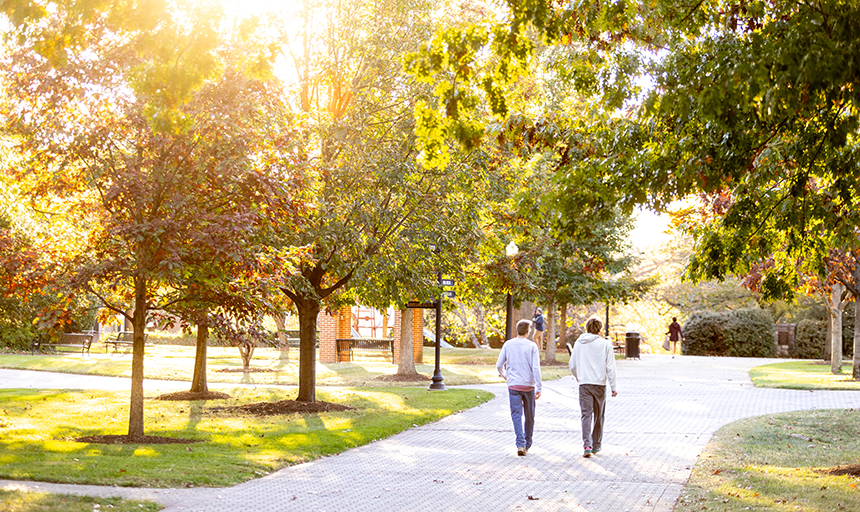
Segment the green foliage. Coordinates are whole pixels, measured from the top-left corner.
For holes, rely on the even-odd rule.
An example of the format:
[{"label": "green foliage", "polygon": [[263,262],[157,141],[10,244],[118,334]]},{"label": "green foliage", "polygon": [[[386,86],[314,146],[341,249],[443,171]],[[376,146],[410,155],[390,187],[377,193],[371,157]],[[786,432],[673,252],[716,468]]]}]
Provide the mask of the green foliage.
[{"label": "green foliage", "polygon": [[825,354],[825,347],[827,340],[827,328],[826,321],[807,318],[797,323],[795,333],[795,346],[794,357],[802,359],[823,359]]},{"label": "green foliage", "polygon": [[682,353],[692,355],[744,357],[773,357],[775,350],[774,334],[775,325],[769,312],[758,308],[745,308],[733,311],[719,313],[701,312],[695,313],[688,319],[683,328],[685,339],[682,345]]},{"label": "green foliage", "polygon": [[719,313],[697,312],[690,316],[682,328],[685,336],[682,342],[682,353],[688,355],[696,355],[711,356],[724,355],[726,350],[723,324],[725,320],[723,315]]},{"label": "green foliage", "polygon": [[775,352],[775,324],[769,312],[762,309],[746,308],[723,314],[728,317],[724,325],[726,353],[724,355],[732,357],[773,357]]}]

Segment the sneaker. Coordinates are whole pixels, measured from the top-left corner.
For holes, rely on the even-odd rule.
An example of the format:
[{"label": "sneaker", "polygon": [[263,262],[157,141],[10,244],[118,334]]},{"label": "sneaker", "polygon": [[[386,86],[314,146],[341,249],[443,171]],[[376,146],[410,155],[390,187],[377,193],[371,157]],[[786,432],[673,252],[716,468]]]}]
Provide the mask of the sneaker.
[{"label": "sneaker", "polygon": [[586,447],[584,451],[583,456],[584,458],[588,458],[591,457],[592,453],[592,451],[591,447]]},{"label": "sneaker", "polygon": [[520,456],[525,456],[527,451],[525,447],[518,447],[517,450],[517,455]]},{"label": "sneaker", "polygon": [[597,454],[600,450],[600,448],[599,447],[595,447],[591,449],[591,453],[593,454]]}]

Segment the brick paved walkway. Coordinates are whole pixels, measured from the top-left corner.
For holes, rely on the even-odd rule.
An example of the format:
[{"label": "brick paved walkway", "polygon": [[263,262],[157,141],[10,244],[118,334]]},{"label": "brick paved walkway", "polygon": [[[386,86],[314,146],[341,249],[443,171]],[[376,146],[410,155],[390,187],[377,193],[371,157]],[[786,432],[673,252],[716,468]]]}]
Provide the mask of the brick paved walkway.
[{"label": "brick paved walkway", "polygon": [[[793,410],[860,407],[860,393],[843,391],[797,391],[754,388],[746,372],[752,367],[778,360],[660,356],[643,354],[643,359],[619,361],[619,397],[608,399],[603,451],[590,459],[582,459],[576,382],[569,378],[544,383],[544,394],[538,402],[535,444],[526,457],[517,457],[503,385],[481,386],[496,393],[498,397],[477,408],[338,455],[278,471],[266,477],[227,489],[130,489],[38,484],[39,489],[61,492],[102,493],[159,501],[171,512],[294,511],[367,512],[436,510],[549,511],[670,511],[685,484],[695,460],[716,429],[740,418]],[[0,487],[35,486],[27,483],[0,482]],[[0,387],[7,387],[6,371],[0,369]]]}]

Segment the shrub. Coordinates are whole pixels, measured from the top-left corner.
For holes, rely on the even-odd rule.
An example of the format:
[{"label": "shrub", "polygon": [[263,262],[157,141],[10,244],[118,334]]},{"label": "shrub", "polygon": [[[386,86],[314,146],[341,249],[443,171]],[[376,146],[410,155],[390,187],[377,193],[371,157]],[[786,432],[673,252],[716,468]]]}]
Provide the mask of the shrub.
[{"label": "shrub", "polygon": [[795,340],[795,357],[803,359],[824,359],[827,330],[826,320],[803,319],[796,325]]},{"label": "shrub", "polygon": [[682,354],[711,356],[725,355],[724,333],[723,326],[724,319],[721,314],[706,312],[697,312],[692,315],[683,326],[684,338],[682,342]]},{"label": "shrub", "polygon": [[724,338],[726,349],[725,355],[731,357],[775,357],[775,324],[770,313],[766,310],[754,308],[746,308],[722,314],[726,319],[724,325]]},{"label": "shrub", "polygon": [[685,338],[682,344],[682,354],[692,355],[744,357],[773,357],[775,353],[775,343],[774,339],[775,325],[770,313],[765,310],[754,308],[747,308],[723,313],[700,312],[692,314],[683,327]]}]

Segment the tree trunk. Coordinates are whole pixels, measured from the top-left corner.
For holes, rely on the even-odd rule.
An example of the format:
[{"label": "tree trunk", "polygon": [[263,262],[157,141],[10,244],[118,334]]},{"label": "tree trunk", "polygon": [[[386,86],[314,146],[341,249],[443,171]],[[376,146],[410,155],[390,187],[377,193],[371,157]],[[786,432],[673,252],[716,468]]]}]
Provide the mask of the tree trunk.
[{"label": "tree trunk", "polygon": [[243,342],[238,345],[243,364],[243,370],[247,372],[250,368],[250,362],[252,358],[255,349],[255,345],[251,342]]},{"label": "tree trunk", "polygon": [[320,302],[313,298],[302,297],[294,301],[298,311],[300,330],[299,378],[299,387],[297,401],[304,402],[315,402],[316,339],[317,323],[317,318],[321,308]]},{"label": "tree trunk", "polygon": [[476,319],[477,328],[481,341],[482,347],[487,348],[489,347],[489,343],[486,330],[484,312],[483,308],[480,304],[476,304],[473,308],[473,313]]},{"label": "tree trunk", "polygon": [[460,302],[456,302],[457,308],[456,314],[463,324],[467,331],[469,335],[470,339],[472,343],[475,348],[480,348],[480,344],[475,334],[474,330],[468,320],[468,317],[466,313],[466,308],[464,304]]},{"label": "tree trunk", "polygon": [[555,339],[556,333],[555,304],[551,302],[547,304],[547,309],[545,339],[546,346],[545,353],[545,363],[556,363],[556,343]]},{"label": "tree trunk", "polygon": [[200,393],[204,393],[208,391],[207,378],[207,348],[209,328],[208,315],[207,311],[198,311],[195,361],[190,392]]},{"label": "tree trunk", "polygon": [[842,312],[845,305],[841,298],[845,287],[840,283],[834,283],[831,287],[831,294],[829,308],[831,311],[832,328],[831,337],[831,370],[832,374],[840,374],[842,365]]},{"label": "tree trunk", "polygon": [[413,332],[413,321],[414,309],[407,308],[401,311],[401,327],[399,335],[400,346],[397,375],[417,375],[414,359]]},{"label": "tree trunk", "polygon": [[131,389],[128,437],[144,437],[144,393],[143,389],[144,369],[144,354],[145,350],[144,341],[147,311],[146,306],[146,281],[138,276],[135,280],[135,305],[132,319],[133,331]]},{"label": "tree trunk", "polygon": [[855,296],[855,318],[854,325],[853,348],[852,380],[860,380],[860,326],[857,325],[860,324],[860,301],[860,297]]},{"label": "tree trunk", "polygon": [[566,345],[567,341],[567,304],[562,302],[560,310],[560,327],[561,331],[560,333],[560,337],[562,341],[562,346]]},{"label": "tree trunk", "polygon": [[831,359],[832,345],[833,317],[829,304],[829,297],[825,297],[826,310],[827,314],[826,331],[826,335],[823,360],[828,363]]},{"label": "tree trunk", "polygon": [[285,326],[286,318],[282,315],[274,315],[273,317],[278,330],[277,334],[280,353],[279,359],[289,361],[289,343],[287,334],[285,330]]}]

